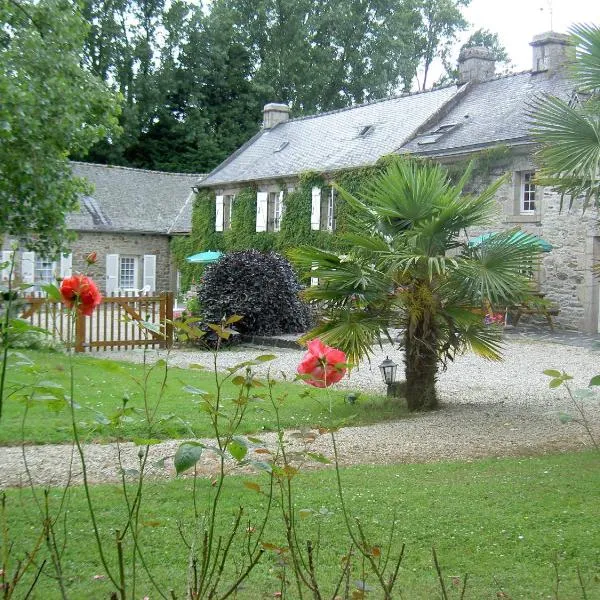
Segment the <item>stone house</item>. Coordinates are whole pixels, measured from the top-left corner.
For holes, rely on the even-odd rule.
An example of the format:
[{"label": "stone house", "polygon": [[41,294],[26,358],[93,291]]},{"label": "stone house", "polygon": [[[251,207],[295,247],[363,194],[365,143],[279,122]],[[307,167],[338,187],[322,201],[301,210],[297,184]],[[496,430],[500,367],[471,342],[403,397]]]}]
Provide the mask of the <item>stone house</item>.
[{"label": "stone house", "polygon": [[[177,274],[170,251],[170,241],[173,236],[186,235],[190,232],[194,187],[202,176],[195,174],[178,174],[79,162],[72,162],[72,169],[75,176],[87,179],[95,187],[92,195],[81,198],[79,210],[66,216],[68,228],[76,232],[77,238],[72,245],[70,254],[59,258],[40,256],[32,252],[18,251],[15,257],[15,272],[18,279],[33,285],[33,289],[40,289],[41,285],[69,275],[73,272],[91,273],[104,294],[141,291],[148,292],[174,290],[178,288]],[[0,262],[6,262],[10,255],[10,240],[5,240]],[[93,251],[97,253],[97,262],[92,266],[87,265],[86,256]],[[1,274],[2,281],[8,280],[8,270],[4,269]]]},{"label": "stone house", "polygon": [[[296,187],[302,173],[312,171],[321,174],[326,181],[335,181],[337,171],[371,165],[383,156],[393,153],[417,155],[456,165],[487,152],[490,157],[497,155],[486,174],[473,183],[481,185],[509,171],[511,178],[499,191],[497,220],[487,231],[497,231],[517,227],[541,237],[552,245],[552,251],[544,254],[533,276],[541,291],[560,308],[558,325],[588,331],[599,331],[600,299],[599,282],[592,277],[591,265],[600,259],[600,233],[591,210],[583,214],[576,202],[573,211],[560,210],[560,197],[552,190],[536,186],[534,154],[536,147],[528,131],[528,111],[532,98],[546,93],[577,101],[577,96],[563,69],[570,50],[567,36],[551,32],[535,36],[531,44],[533,57],[532,70],[496,77],[494,59],[485,48],[468,48],[459,57],[459,80],[458,84],[383,100],[313,116],[290,119],[288,106],[268,103],[264,108],[263,129],[200,182],[198,187],[215,195],[215,232],[230,228],[232,207],[240,190],[250,187],[256,188],[256,232],[279,231],[288,191]],[[334,230],[337,198],[333,187],[312,188],[311,230]]]}]

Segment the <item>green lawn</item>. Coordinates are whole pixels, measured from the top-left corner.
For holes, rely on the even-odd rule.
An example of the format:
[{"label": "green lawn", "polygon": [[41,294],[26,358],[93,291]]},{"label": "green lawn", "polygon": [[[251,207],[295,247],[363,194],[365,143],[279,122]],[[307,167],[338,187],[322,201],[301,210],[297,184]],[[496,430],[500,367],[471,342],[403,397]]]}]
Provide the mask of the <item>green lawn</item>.
[{"label": "green lawn", "polygon": [[[353,514],[360,518],[373,544],[385,544],[389,524],[396,514],[397,530],[394,552],[405,541],[406,552],[395,597],[415,600],[440,598],[431,558],[431,547],[435,545],[451,598],[459,598],[458,589],[452,586],[452,576],[468,575],[467,599],[476,600],[498,597],[529,600],[547,598],[570,600],[583,598],[577,579],[578,566],[585,582],[588,599],[600,598],[600,522],[597,515],[600,502],[600,458],[596,452],[520,459],[491,459],[479,461],[379,467],[355,467],[342,470],[345,496]],[[177,532],[178,521],[188,536],[192,532],[193,512],[191,497],[192,479],[147,484],[141,519],[147,525],[142,533],[144,551],[157,579],[165,589],[175,588],[178,598],[183,598],[188,557]],[[322,514],[301,520],[301,539],[315,538],[318,530],[322,541],[318,557],[319,571],[322,581],[331,582],[336,576],[348,544],[335,491],[333,470],[304,473],[296,477],[296,510],[311,508]],[[74,488],[69,497],[68,541],[64,555],[70,598],[108,598],[109,587],[105,579],[93,579],[102,572],[94,545],[81,488]],[[8,496],[9,521],[12,537],[16,540],[15,559],[36,531],[36,512],[28,490],[10,490]],[[116,486],[98,486],[93,488],[101,532],[107,541],[123,522],[122,494]],[[242,478],[228,479],[221,523],[230,525],[233,513],[241,503],[253,524],[261,513],[262,497],[243,486]],[[278,589],[277,555],[267,553],[238,598],[248,600],[271,598]],[[43,576],[36,597],[50,599],[59,597],[55,583]],[[159,598],[143,576],[135,597]],[[276,544],[282,542],[274,520],[265,539]],[[52,507],[57,504],[58,490],[50,493]],[[210,488],[207,482],[201,481],[201,496]],[[561,580],[555,595],[556,577],[554,561]],[[266,482],[264,473],[251,481]],[[360,572],[353,571],[352,581],[360,579]],[[110,547],[110,560],[114,563],[114,551]],[[379,592],[366,597],[381,598]]]},{"label": "green lawn", "polygon": [[[164,394],[156,413],[156,424],[149,433],[143,412],[144,396],[140,384],[144,378],[143,365],[79,356],[74,356],[75,378],[74,400],[77,406],[77,419],[89,440],[106,441],[119,437],[123,439],[146,438],[176,438],[190,436],[192,430],[197,437],[212,435],[208,416],[199,409],[199,398],[184,390],[186,385],[205,390],[215,390],[214,373],[191,369],[170,368]],[[0,428],[0,444],[17,444],[23,437],[27,443],[58,443],[71,441],[70,413],[64,402],[54,402],[51,397],[61,391],[45,383],[59,384],[69,391],[69,359],[65,354],[27,351],[22,353],[34,362],[34,366],[27,366],[19,356],[12,356],[8,374],[7,391],[18,390],[19,394],[10,396],[5,400]],[[390,402],[384,397],[361,395],[353,406],[346,401],[347,392],[317,390],[305,384],[278,382],[273,390],[276,396],[286,396],[281,405],[281,425],[285,428],[320,425],[328,418],[329,398],[333,399],[333,420],[342,420],[356,414],[354,424],[364,424],[408,416],[399,402]],[[273,409],[269,401],[258,398],[249,406],[239,433],[254,433],[272,429],[274,425]],[[120,408],[124,394],[130,397],[127,406],[136,409],[118,431],[106,422]],[[148,404],[152,409],[156,404],[164,370],[156,369],[148,379]],[[224,386],[225,411],[230,409],[238,388],[229,383]],[[31,394],[33,385],[41,383],[33,400],[26,402],[24,395]],[[265,388],[257,388],[255,393],[265,395]],[[24,427],[23,421],[26,405],[27,411]]]}]

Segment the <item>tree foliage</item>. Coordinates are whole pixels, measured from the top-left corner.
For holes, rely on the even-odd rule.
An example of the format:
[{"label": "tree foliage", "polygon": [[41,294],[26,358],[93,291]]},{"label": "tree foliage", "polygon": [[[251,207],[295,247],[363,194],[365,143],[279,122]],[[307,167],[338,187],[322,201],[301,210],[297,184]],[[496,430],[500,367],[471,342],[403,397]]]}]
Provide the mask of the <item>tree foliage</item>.
[{"label": "tree foliage", "polygon": [[117,100],[103,82],[80,67],[80,57],[86,26],[85,20],[72,3],[66,0],[20,0],[0,3],[0,20],[4,25],[0,33],[0,232],[26,241],[28,247],[53,255],[66,248],[69,236],[65,227],[65,214],[76,207],[79,195],[87,189],[83,181],[72,178],[67,158],[71,152],[85,153],[89,147],[116,129]]},{"label": "tree foliage", "polygon": [[100,143],[90,154],[91,160],[146,168],[196,172],[209,171],[259,130],[264,103],[275,101],[287,103],[295,116],[340,108],[412,89],[418,71],[427,71],[435,58],[446,54],[458,31],[467,26],[459,10],[470,0],[295,0],[214,0],[207,8],[178,0],[168,4],[161,0],[83,0],[85,14],[91,25],[85,47],[85,61],[91,70],[121,92],[126,102],[121,119],[123,137]]}]

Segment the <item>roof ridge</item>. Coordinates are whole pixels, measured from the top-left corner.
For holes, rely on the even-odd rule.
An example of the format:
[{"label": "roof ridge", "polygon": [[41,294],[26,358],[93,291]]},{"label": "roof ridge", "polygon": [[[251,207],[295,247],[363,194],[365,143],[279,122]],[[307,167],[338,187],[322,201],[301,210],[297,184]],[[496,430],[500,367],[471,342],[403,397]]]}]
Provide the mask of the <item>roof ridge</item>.
[{"label": "roof ridge", "polygon": [[81,161],[70,160],[69,162],[72,164],[113,169],[155,174],[179,176],[187,176],[195,178],[206,177],[207,173],[195,173],[173,172],[145,169],[116,165],[105,164]]},{"label": "roof ridge", "polygon": [[289,123],[312,119],[333,114],[337,114],[343,112],[394,100],[435,92],[452,87],[457,87],[457,83],[450,83],[442,86],[425,90],[419,90],[412,92],[407,92],[373,100],[349,106],[309,115],[302,116],[293,118],[280,124],[282,125]]}]

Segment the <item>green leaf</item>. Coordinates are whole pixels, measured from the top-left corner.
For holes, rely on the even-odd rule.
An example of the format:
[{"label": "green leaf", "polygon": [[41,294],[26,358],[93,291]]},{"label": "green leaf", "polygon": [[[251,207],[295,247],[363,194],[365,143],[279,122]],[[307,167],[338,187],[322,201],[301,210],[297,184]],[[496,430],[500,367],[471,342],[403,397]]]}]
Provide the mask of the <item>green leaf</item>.
[{"label": "green leaf", "polygon": [[177,450],[174,459],[175,470],[178,475],[194,466],[201,457],[204,445],[198,442],[186,442],[181,444]]},{"label": "green leaf", "polygon": [[599,386],[600,384],[600,375],[595,375],[590,381],[589,386]]},{"label": "green leaf", "polygon": [[259,363],[268,362],[276,359],[277,357],[276,355],[272,354],[264,354],[266,355],[261,355],[257,356],[254,360]]},{"label": "green leaf", "polygon": [[248,450],[247,446],[241,443],[237,440],[232,440],[227,448],[232,457],[239,461],[243,460],[247,454]]},{"label": "green leaf", "polygon": [[254,491],[259,492],[261,492],[261,486],[258,484],[254,482],[248,481],[244,481],[243,485],[247,488]]},{"label": "green leaf", "polygon": [[554,379],[550,381],[549,386],[551,388],[556,388],[560,387],[563,383],[564,382],[563,379]]},{"label": "green leaf", "polygon": [[238,322],[244,318],[243,316],[238,315],[234,315],[230,317],[225,321],[225,325],[229,325]]},{"label": "green leaf", "polygon": [[307,456],[316,461],[323,464],[330,464],[331,460],[326,457],[322,454],[321,453],[317,453],[307,452]]},{"label": "green leaf", "polygon": [[48,296],[50,298],[57,301],[61,301],[62,299],[60,291],[56,285],[52,284],[45,284],[40,287]]},{"label": "green leaf", "polygon": [[309,517],[313,514],[313,510],[311,509],[300,509],[298,512],[299,515],[301,519],[305,519]]},{"label": "green leaf", "polygon": [[232,379],[232,384],[237,386],[241,386],[245,384],[246,382],[246,377],[244,376],[238,375]]},{"label": "green leaf", "polygon": [[560,371],[550,369],[548,370],[544,370],[543,373],[544,374],[550,377],[557,378],[561,377],[561,375],[562,375]]},{"label": "green leaf", "polygon": [[162,440],[154,438],[133,438],[133,443],[138,446],[147,446],[159,444],[163,441]]}]

